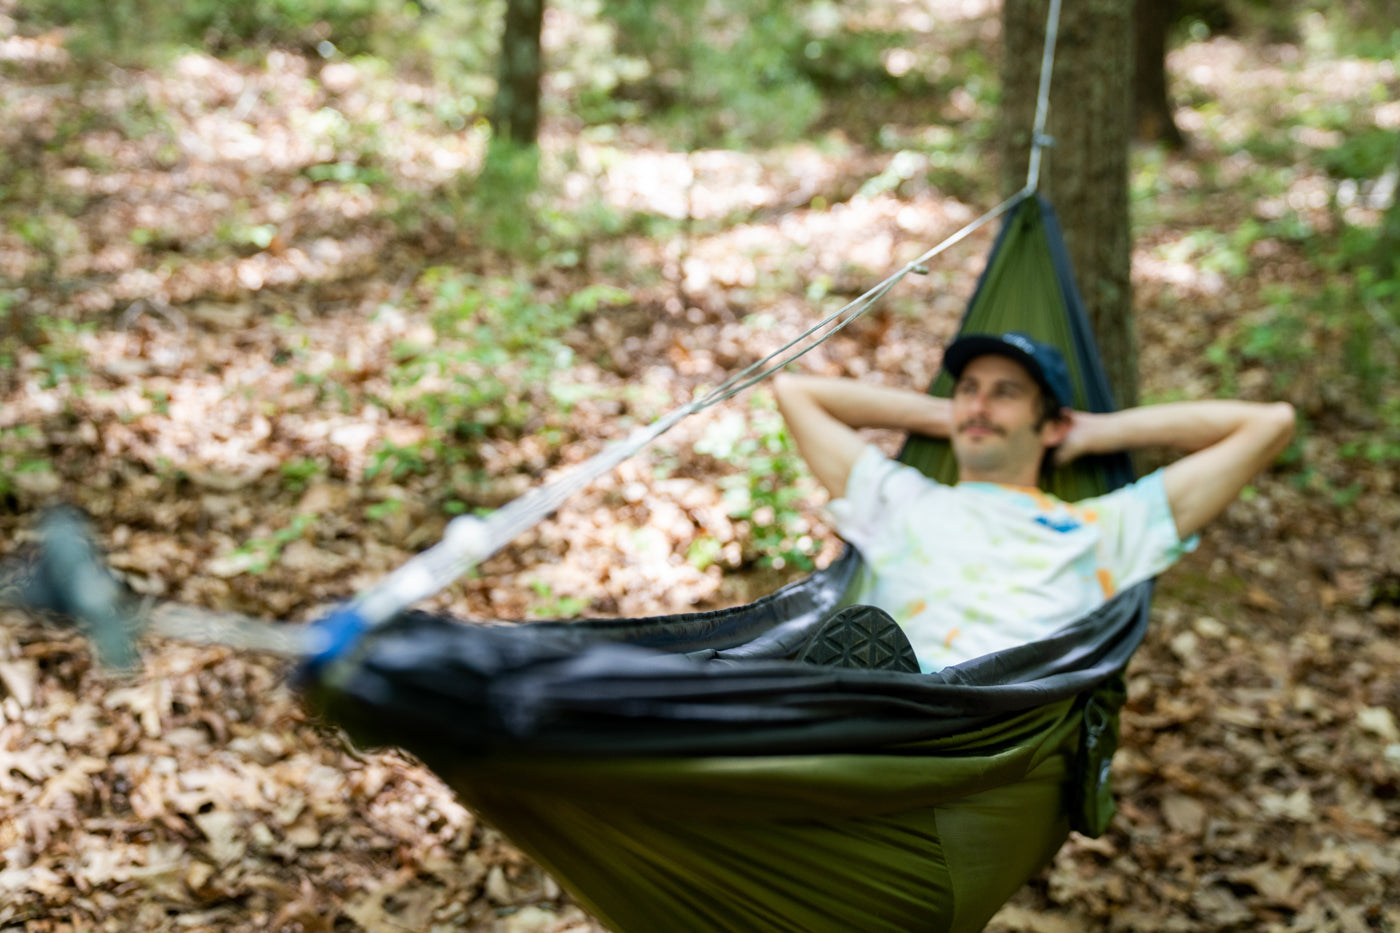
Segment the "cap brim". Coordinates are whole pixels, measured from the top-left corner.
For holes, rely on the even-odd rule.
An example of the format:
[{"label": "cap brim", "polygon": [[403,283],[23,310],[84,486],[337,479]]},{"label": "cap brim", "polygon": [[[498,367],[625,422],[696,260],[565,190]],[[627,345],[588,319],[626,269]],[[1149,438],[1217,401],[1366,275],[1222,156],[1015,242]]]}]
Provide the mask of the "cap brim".
[{"label": "cap brim", "polygon": [[994,335],[973,334],[956,339],[945,351],[943,365],[956,380],[961,376],[963,370],[972,360],[985,355],[998,355],[1012,360],[1022,366],[1042,390],[1051,398],[1056,400],[1063,406],[1069,406],[1068,396],[1057,390],[1038,359],[1020,348]]},{"label": "cap brim", "polygon": [[944,352],[943,365],[955,378],[959,377],[967,364],[977,357],[992,354],[1010,358],[1021,364],[1041,385],[1046,385],[1047,381],[1039,363],[1026,352],[996,336],[973,334],[956,339]]}]

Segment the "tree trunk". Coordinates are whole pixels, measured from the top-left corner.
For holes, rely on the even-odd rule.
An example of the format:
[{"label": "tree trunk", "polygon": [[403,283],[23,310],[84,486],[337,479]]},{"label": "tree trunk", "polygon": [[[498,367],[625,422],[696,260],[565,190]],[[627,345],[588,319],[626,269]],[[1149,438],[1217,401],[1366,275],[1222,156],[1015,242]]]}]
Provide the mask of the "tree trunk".
[{"label": "tree trunk", "polygon": [[1133,29],[1135,48],[1133,80],[1135,132],[1137,140],[1148,142],[1161,142],[1175,150],[1184,147],[1184,138],[1174,119],[1173,108],[1169,97],[1166,64],[1167,38],[1176,16],[1178,4],[1175,0],[1135,0]]},{"label": "tree trunk", "polygon": [[496,137],[522,147],[534,146],[537,142],[540,119],[540,91],[543,68],[541,40],[545,0],[508,0],[501,44],[497,90],[493,105],[493,126]]},{"label": "tree trunk", "polygon": [[[1128,205],[1128,165],[1131,116],[1133,0],[1063,0],[1046,132],[1056,141],[1044,151],[1038,186],[1056,208],[1064,229],[1068,250],[1118,405],[1126,407],[1137,403],[1137,353],[1130,284],[1131,247]],[[1005,0],[1003,11],[1003,102],[1000,116],[1003,190],[1010,193],[1025,185],[1035,110],[1048,0]]]}]

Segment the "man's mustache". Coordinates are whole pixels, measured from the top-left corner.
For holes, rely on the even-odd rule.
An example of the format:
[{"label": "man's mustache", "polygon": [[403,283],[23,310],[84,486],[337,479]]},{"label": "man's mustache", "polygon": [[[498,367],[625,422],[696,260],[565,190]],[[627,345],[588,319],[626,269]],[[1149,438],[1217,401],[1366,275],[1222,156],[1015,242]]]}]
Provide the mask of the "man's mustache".
[{"label": "man's mustache", "polygon": [[957,425],[957,431],[961,433],[973,428],[978,428],[990,431],[999,435],[1004,435],[1005,431],[997,425],[984,419],[976,418],[971,418]]}]

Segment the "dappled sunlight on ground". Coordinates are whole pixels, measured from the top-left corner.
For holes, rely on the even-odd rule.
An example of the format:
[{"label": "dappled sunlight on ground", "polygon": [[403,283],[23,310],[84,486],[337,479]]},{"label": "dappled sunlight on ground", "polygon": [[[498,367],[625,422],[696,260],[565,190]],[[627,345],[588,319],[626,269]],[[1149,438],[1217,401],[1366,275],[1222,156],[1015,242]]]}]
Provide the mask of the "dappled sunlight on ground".
[{"label": "dappled sunlight on ground", "polygon": [[[61,35],[20,37],[0,0],[0,140],[9,200],[26,207],[0,228],[0,268],[14,352],[0,373],[0,553],[32,541],[32,513],[61,497],[93,513],[112,563],[143,596],[279,619],[306,619],[362,589],[439,537],[451,513],[500,507],[785,345],[994,206],[981,174],[948,191],[949,150],[983,169],[960,128],[888,120],[880,146],[833,129],[810,141],[758,151],[674,151],[643,126],[582,128],[572,114],[551,113],[542,135],[547,182],[534,206],[565,229],[528,261],[485,247],[471,193],[487,152],[484,128],[438,118],[447,91],[361,63],[274,50],[255,63],[184,54],[166,70],[121,69],[70,83]],[[1186,152],[1137,154],[1133,276],[1145,398],[1287,397],[1308,419],[1296,454],[1253,486],[1161,586],[1154,631],[1132,672],[1116,827],[1100,841],[1073,840],[1051,870],[999,917],[994,932],[1393,929],[1400,748],[1396,601],[1400,482],[1378,405],[1355,388],[1340,318],[1289,314],[1338,280],[1315,263],[1316,238],[1379,219],[1375,189],[1352,192],[1318,165],[1355,125],[1400,127],[1394,62],[1362,61],[1317,49],[1216,38],[1171,53]],[[168,908],[199,927],[217,930],[443,928],[535,933],[599,930],[546,875],[459,806],[417,762],[347,750],[303,718],[276,662],[223,649],[151,643],[143,676],[116,688],[97,673],[80,639],[8,617],[0,636],[0,919],[39,933],[72,929],[43,919],[66,910],[84,928],[172,930]],[[793,502],[739,514],[725,490],[758,488],[777,417],[762,386],[681,423],[425,606],[492,620],[701,610],[763,594],[839,552],[814,481],[799,475]],[[806,355],[799,369],[921,389],[933,379],[996,233],[991,224],[905,278],[865,316]],[[920,30],[928,42],[887,52],[882,66],[943,75],[956,66],[943,41],[995,42],[997,5],[987,0],[868,2],[840,9],[879,28]],[[755,526],[786,520],[792,541],[776,561],[755,549]],[[547,45],[562,55],[578,17],[552,9]],[[971,120],[981,99],[955,87],[937,110]]]}]

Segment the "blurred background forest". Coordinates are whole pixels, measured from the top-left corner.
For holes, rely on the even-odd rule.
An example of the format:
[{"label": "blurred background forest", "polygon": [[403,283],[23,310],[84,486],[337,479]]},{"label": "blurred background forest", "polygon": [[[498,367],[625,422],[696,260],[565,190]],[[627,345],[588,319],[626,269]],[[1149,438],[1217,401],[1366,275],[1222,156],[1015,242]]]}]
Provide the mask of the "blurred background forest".
[{"label": "blurred background forest", "polygon": [[[0,1],[0,556],[28,546],[38,510],[61,499],[86,509],[122,579],[149,599],[273,619],[311,619],[435,541],[452,515],[495,508],[775,349],[1004,198],[1002,5],[986,0],[566,0],[428,4],[385,0]],[[1230,395],[1291,400],[1301,414],[1298,442],[1160,583],[1152,634],[1133,665],[1116,777],[1121,813],[1101,840],[1077,839],[993,921],[994,931],[1400,930],[1400,760],[1400,14],[1391,0],[1180,3],[1140,3],[1128,197],[1137,394],[1145,401]],[[0,627],[0,929],[71,930],[601,930],[566,894],[406,755],[352,749],[300,711],[276,657],[150,638],[142,673],[120,680],[101,672],[76,634],[7,611]],[[838,551],[817,493],[762,387],[683,423],[430,604],[458,615],[505,619],[672,612],[734,603],[769,591]],[[922,387],[932,379],[992,240],[988,228],[901,284],[868,315],[803,359],[802,369]]]}]

